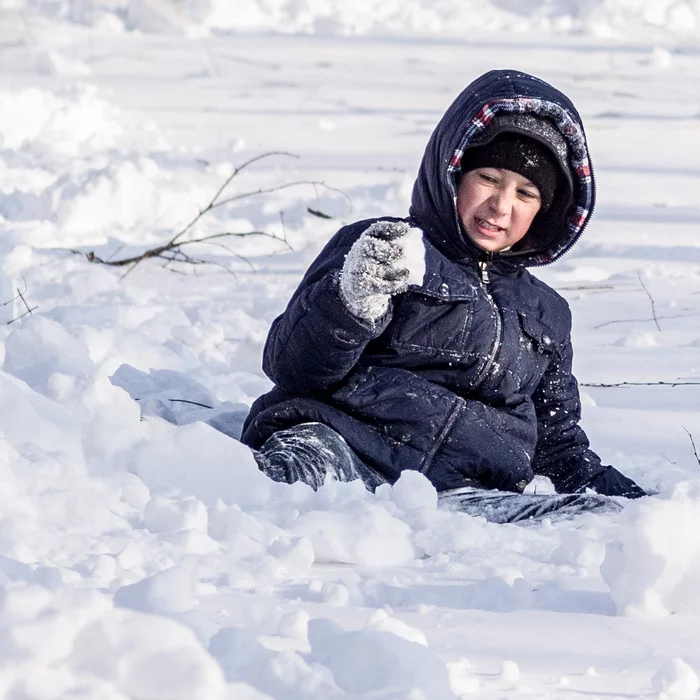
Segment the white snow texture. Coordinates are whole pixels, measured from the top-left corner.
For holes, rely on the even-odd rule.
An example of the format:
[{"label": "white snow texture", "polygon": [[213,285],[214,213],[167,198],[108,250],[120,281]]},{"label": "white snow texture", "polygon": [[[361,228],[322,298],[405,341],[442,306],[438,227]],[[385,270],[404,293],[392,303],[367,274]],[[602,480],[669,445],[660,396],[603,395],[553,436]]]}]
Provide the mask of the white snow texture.
[{"label": "white snow texture", "polygon": [[[700,479],[694,445],[700,447],[698,408],[700,277],[698,0],[355,0],[26,0],[0,1],[0,700],[340,700],[697,697],[700,666]],[[572,308],[576,374],[581,383],[584,425],[595,450],[653,494],[612,515],[583,515],[569,522],[501,526],[438,508],[435,488],[414,471],[368,495],[360,483],[328,483],[319,490],[274,483],[260,473],[249,449],[237,441],[250,404],[271,386],[260,365],[269,325],[284,309],[306,268],[336,230],[352,220],[407,216],[415,174],[432,128],[456,94],[482,72],[503,65],[526,70],[561,86],[583,113],[598,178],[598,208],[582,239],[561,262],[534,272],[566,298]],[[86,255],[117,263],[169,241],[204,209],[236,167],[265,153],[236,175],[220,199],[255,193],[208,210],[182,238],[263,232],[185,245],[179,258],[112,267],[91,263]],[[424,246],[415,230],[402,243],[410,285],[423,281]],[[551,482],[539,478],[528,490],[551,492]]]}]

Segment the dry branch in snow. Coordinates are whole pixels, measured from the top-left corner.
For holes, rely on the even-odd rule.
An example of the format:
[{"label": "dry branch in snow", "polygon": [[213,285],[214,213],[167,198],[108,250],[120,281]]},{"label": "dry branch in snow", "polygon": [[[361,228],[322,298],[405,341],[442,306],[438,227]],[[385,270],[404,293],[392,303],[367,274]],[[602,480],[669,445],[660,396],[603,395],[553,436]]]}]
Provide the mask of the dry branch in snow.
[{"label": "dry branch in snow", "polygon": [[[247,167],[260,160],[274,156],[299,157],[287,152],[267,152],[249,159],[235,168],[231,175],[227,178],[207,205],[201,209],[192,220],[166,242],[136,255],[125,257],[115,257],[103,258],[92,251],[86,252],[70,248],[71,253],[83,256],[89,262],[115,267],[129,267],[125,274],[129,273],[138,264],[149,259],[163,260],[167,264],[176,262],[192,265],[217,264],[192,255],[183,248],[197,244],[208,244],[222,247],[235,256],[249,264],[246,258],[222,244],[222,240],[259,236],[271,238],[282,243],[291,250],[284,231],[282,236],[262,230],[239,231],[228,231],[198,236],[188,236],[205,215],[220,207],[256,196],[268,194],[297,186],[310,185],[337,192],[340,191],[321,182],[308,180],[299,180],[268,187],[263,187],[223,198],[224,193],[235,178]],[[332,218],[316,210],[306,208],[309,213],[322,218]]]}]

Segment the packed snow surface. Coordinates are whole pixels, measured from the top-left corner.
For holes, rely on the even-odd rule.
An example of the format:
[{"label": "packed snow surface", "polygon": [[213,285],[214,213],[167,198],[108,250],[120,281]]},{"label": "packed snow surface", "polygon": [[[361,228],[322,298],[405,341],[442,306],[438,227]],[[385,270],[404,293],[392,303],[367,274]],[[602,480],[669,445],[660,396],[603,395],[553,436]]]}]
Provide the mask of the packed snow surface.
[{"label": "packed snow surface", "polygon": [[[336,2],[332,0],[168,2],[164,0],[6,2],[0,6],[0,510],[0,698],[127,700],[310,699],[696,698],[700,668],[700,462],[700,324],[700,54],[687,40],[697,29],[697,1],[600,0],[588,2]],[[358,484],[328,483],[319,491],[273,483],[259,472],[249,450],[236,441],[250,402],[271,386],[259,367],[266,333],[315,255],[341,224],[369,216],[405,214],[422,149],[438,117],[469,80],[494,67],[516,67],[543,76],[572,96],[587,125],[599,185],[597,211],[582,240],[562,261],[537,273],[567,298],[573,310],[577,376],[582,383],[585,427],[596,450],[653,494],[616,514],[504,527],[438,508],[434,488],[414,472],[370,495]],[[179,259],[108,267],[87,260],[123,261],[170,241],[255,232],[185,245]],[[235,169],[264,154],[246,167],[215,197]]]},{"label": "packed snow surface", "polygon": [[700,6],[696,0],[485,0],[352,0],[201,0],[97,0],[90,2],[71,0],[4,0],[9,10],[29,10],[54,19],[91,26],[114,33],[133,30],[194,37],[223,32],[269,32],[329,35],[415,35],[468,36],[484,31],[579,33],[605,37],[628,37],[640,34],[690,38],[700,35]]}]

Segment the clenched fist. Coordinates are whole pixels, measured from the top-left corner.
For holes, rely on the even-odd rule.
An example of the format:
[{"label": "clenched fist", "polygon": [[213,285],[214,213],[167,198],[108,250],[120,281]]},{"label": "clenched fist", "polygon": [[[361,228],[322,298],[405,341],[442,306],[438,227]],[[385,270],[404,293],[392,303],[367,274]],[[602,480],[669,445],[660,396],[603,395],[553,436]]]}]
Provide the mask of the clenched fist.
[{"label": "clenched fist", "polygon": [[352,246],[346,258],[340,277],[340,294],[346,306],[352,314],[361,319],[371,322],[378,320],[387,312],[391,297],[407,290],[411,273],[409,259],[407,255],[407,235],[411,231],[420,234],[417,229],[412,229],[409,224],[403,221],[394,222],[378,221],[371,225]]}]

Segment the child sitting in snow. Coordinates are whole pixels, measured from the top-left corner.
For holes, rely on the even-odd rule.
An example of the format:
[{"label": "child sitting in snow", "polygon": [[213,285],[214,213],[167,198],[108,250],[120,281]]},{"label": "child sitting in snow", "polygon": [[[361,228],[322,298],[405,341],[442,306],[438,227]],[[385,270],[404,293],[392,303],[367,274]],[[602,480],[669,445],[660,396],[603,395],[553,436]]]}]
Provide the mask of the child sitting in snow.
[{"label": "child sitting in snow", "polygon": [[596,191],[580,114],[566,96],[539,78],[513,71],[492,71],[478,78],[459,95],[438,124],[427,146],[414,188],[408,219],[382,218],[357,222],[339,230],[312,264],[284,312],[272,325],[264,353],[264,370],[277,386],[255,402],[244,427],[243,441],[255,449],[260,468],[276,481],[304,481],[317,489],[329,473],[344,481],[361,478],[369,490],[396,480],[404,469],[423,473],[440,492],[483,494],[489,489],[521,494],[536,474],[549,477],[559,493],[573,494],[591,490],[606,496],[641,497],[645,492],[613,467],[601,464],[580,426],[579,386],[572,374],[571,317],[566,301],[526,269],[555,262],[577,242],[591,217]]}]

